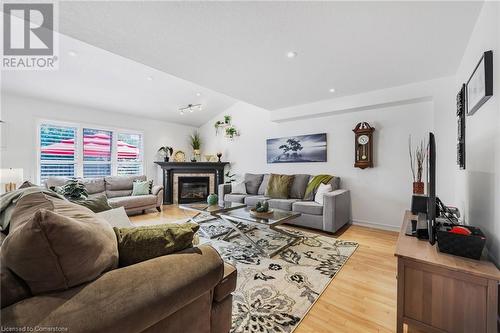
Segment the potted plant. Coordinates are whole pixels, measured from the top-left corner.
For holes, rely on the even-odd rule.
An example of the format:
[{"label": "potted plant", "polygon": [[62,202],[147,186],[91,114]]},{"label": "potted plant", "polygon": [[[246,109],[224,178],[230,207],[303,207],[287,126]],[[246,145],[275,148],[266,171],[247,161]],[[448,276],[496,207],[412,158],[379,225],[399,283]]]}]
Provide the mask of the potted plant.
[{"label": "potted plant", "polygon": [[231,139],[232,139],[239,134],[238,133],[237,129],[233,126],[228,126],[225,131],[226,133],[226,137],[230,138]]},{"label": "potted plant", "polygon": [[411,134],[409,140],[409,149],[410,165],[412,173],[413,179],[413,194],[424,194],[424,183],[422,180],[424,163],[426,158],[427,152],[427,148],[423,140],[419,142],[421,143],[414,148],[413,149],[411,139]]},{"label": "potted plant", "polygon": [[229,115],[225,115],[224,118],[224,123],[226,124],[230,124],[231,122],[232,117]]},{"label": "potted plant", "polygon": [[218,120],[220,121],[216,121],[214,125],[214,126],[216,130],[216,135],[218,135],[219,129],[224,123],[225,122]]},{"label": "potted plant", "polygon": [[193,154],[195,155],[197,161],[201,156],[201,151],[200,153],[201,143],[201,138],[198,132],[196,130],[194,133],[190,135],[190,144],[193,150]]},{"label": "potted plant", "polygon": [[165,162],[169,162],[169,158],[173,153],[173,148],[168,146],[163,146],[158,149],[158,153],[163,156],[164,156],[164,160]]}]

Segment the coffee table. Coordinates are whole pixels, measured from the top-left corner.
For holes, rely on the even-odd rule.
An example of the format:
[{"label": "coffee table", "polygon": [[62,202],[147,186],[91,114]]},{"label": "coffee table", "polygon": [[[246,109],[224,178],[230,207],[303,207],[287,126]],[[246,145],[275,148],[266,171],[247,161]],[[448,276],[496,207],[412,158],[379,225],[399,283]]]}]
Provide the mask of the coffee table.
[{"label": "coffee table", "polygon": [[[263,217],[257,217],[252,215],[249,207],[224,212],[219,214],[219,217],[233,226],[232,230],[237,231],[245,237],[253,246],[256,249],[265,256],[272,257],[296,243],[301,237],[277,227],[291,220],[300,216],[301,214],[299,213],[275,209],[270,214]],[[248,223],[254,223],[266,226],[271,230],[290,238],[291,240],[271,253],[265,252],[263,248],[248,236],[240,231],[241,225]],[[224,240],[229,238],[233,231],[231,231],[222,239]]]},{"label": "coffee table", "polygon": [[[197,214],[191,218],[191,221],[196,222],[194,219],[200,215],[216,217],[223,221],[226,226],[230,229],[221,240],[228,240],[231,235],[235,232],[250,243],[252,247],[265,256],[272,257],[282,251],[294,244],[300,237],[277,227],[301,215],[300,213],[285,211],[277,209],[264,218],[253,217],[250,213],[250,209],[245,204],[225,202],[223,206],[215,205],[209,205],[206,203],[201,203],[181,204],[178,208],[197,212]],[[271,230],[286,236],[292,240],[286,244],[271,253],[265,252],[263,248],[259,245],[244,232],[240,229],[243,225],[258,224],[266,226]],[[203,223],[204,221],[196,223]]]}]

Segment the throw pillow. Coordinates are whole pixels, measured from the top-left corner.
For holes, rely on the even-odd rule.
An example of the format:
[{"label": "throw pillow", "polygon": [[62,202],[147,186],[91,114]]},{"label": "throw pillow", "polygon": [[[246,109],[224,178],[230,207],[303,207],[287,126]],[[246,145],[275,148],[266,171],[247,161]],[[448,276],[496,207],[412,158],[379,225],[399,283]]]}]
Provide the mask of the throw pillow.
[{"label": "throw pillow", "polygon": [[321,183],[326,184],[330,183],[335,177],[334,177],[330,175],[317,175],[313,177],[312,177],[307,186],[304,196],[304,200],[309,201],[310,201],[314,200],[315,194],[315,193],[317,189]]},{"label": "throw pillow", "polygon": [[325,194],[332,191],[332,187],[331,184],[326,184],[320,183],[316,192],[314,201],[320,204],[323,204],[324,202],[324,194]]},{"label": "throw pillow", "polygon": [[151,194],[152,185],[152,181],[143,181],[137,180],[133,182],[133,185],[132,196],[146,195]]},{"label": "throw pillow", "polygon": [[94,212],[94,213],[98,213],[112,209],[105,195],[103,194],[84,200],[72,201],[73,202],[80,205],[88,208]]},{"label": "throw pillow", "polygon": [[34,187],[38,185],[32,183],[29,181],[25,181],[20,185],[19,189],[29,188],[30,187]]},{"label": "throw pillow", "polygon": [[244,175],[244,179],[246,187],[246,193],[254,195],[257,195],[258,193],[259,186],[261,185],[264,175],[262,174],[251,174],[247,173]]},{"label": "throw pillow", "polygon": [[126,213],[125,208],[122,206],[114,209],[109,210],[98,213],[97,214],[98,216],[103,218],[113,227],[132,227],[134,226]]},{"label": "throw pillow", "polygon": [[247,191],[245,182],[235,182],[231,183],[231,194],[247,194]]},{"label": "throw pillow", "polygon": [[195,223],[184,223],[180,224],[174,223],[168,224],[128,228],[113,228],[115,232],[118,242],[119,260],[121,267],[131,265],[157,257],[180,251],[193,245],[193,239],[195,232],[199,229],[199,225]]},{"label": "throw pillow", "polygon": [[294,179],[294,175],[285,175],[271,174],[269,178],[267,190],[265,195],[271,198],[282,199],[287,199],[289,196],[290,189],[293,183]]},{"label": "throw pillow", "polygon": [[[13,217],[12,226],[18,226],[11,231],[2,244],[1,257],[2,263],[20,278],[25,281],[33,295],[54,291],[64,290],[95,279],[103,273],[117,267],[118,263],[118,253],[116,237],[111,226],[104,220],[88,209],[79,205],[61,199],[44,196],[46,203],[42,202],[40,194],[36,194],[33,206],[26,209],[32,212],[37,209],[26,221],[15,222],[14,219],[24,219],[27,215],[14,212]],[[21,199],[16,207],[16,211],[26,205],[21,201],[29,201],[31,196],[26,196]]]},{"label": "throw pillow", "polygon": [[269,174],[265,174],[262,181],[261,185],[259,187],[258,191],[258,195],[265,195],[267,188],[269,180],[270,175]]}]

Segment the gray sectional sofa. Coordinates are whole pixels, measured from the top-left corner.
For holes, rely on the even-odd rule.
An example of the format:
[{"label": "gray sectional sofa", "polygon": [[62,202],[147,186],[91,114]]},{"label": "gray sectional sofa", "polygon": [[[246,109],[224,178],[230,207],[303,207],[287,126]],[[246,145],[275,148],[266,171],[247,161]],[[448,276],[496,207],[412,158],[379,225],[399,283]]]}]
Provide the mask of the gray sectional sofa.
[{"label": "gray sectional sofa", "polygon": [[314,201],[314,197],[304,198],[307,186],[312,176],[305,174],[296,174],[287,199],[276,199],[270,198],[265,195],[269,178],[269,174],[246,174],[244,175],[247,194],[231,194],[231,185],[223,184],[219,185],[219,203],[230,202],[243,203],[251,207],[255,206],[258,201],[268,200],[270,208],[301,213],[301,216],[290,221],[290,224],[317,229],[332,233],[335,232],[351,220],[351,211],[350,194],[349,190],[344,189],[340,189],[340,178],[334,177],[331,182],[333,191],[324,195],[324,204],[319,204]]},{"label": "gray sectional sofa", "polygon": [[[160,213],[163,200],[163,187],[158,185],[154,185],[149,195],[132,196],[133,184],[134,180],[146,181],[146,176],[110,176],[95,178],[81,178],[79,179],[85,186],[90,197],[102,195],[106,196],[111,207],[115,208],[123,206],[128,214],[137,213],[149,209],[156,208]],[[45,181],[45,185],[48,189],[53,186],[62,186],[71,178],[63,177],[50,177]]]}]

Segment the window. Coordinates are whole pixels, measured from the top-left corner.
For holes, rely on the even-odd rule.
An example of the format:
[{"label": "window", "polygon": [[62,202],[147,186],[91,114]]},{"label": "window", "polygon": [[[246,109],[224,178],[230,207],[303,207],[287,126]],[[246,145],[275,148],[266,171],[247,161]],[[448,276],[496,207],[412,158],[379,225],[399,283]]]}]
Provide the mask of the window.
[{"label": "window", "polygon": [[111,175],[112,138],[113,134],[111,131],[83,128],[83,177],[99,177]]},{"label": "window", "polygon": [[118,163],[117,174],[120,175],[133,175],[142,173],[142,158],[141,154],[140,147],[142,147],[142,136],[139,134],[134,134],[118,133],[117,150],[117,159]]},{"label": "window", "polygon": [[59,125],[43,122],[39,128],[40,149],[39,154],[39,179],[42,184],[48,177],[55,176],[78,177],[100,177],[110,175],[138,175],[143,173],[143,148],[142,134],[108,129],[100,129],[84,126]]},{"label": "window", "polygon": [[42,124],[40,127],[40,179],[43,183],[48,177],[55,176],[66,176],[70,177],[75,176],[76,153],[76,144],[75,144],[77,129],[76,127],[54,126],[46,124]]}]

